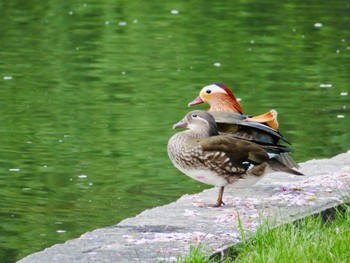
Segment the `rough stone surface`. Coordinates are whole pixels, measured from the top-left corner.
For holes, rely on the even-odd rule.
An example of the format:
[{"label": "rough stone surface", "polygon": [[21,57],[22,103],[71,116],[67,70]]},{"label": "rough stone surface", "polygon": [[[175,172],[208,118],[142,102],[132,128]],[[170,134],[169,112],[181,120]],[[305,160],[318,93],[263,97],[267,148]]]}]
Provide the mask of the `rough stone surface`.
[{"label": "rough stone surface", "polygon": [[301,164],[301,170],[306,176],[297,176],[280,173],[273,173],[268,175],[252,187],[244,189],[226,188],[224,196],[225,206],[218,208],[211,208],[206,205],[215,202],[217,195],[218,189],[213,188],[194,195],[185,195],[175,202],[168,205],[147,210],[135,217],[126,219],[114,226],[99,229],[84,234],[79,238],[55,245],[40,252],[30,255],[19,261],[21,263],[54,262],[154,262],[173,262],[180,261],[188,254],[190,247],[199,245],[210,254],[220,251],[240,241],[241,236],[238,225],[238,217],[242,221],[244,230],[252,234],[265,219],[276,225],[291,221],[326,210],[343,202],[343,196],[348,193],[350,178],[350,151],[330,159],[312,160]]}]

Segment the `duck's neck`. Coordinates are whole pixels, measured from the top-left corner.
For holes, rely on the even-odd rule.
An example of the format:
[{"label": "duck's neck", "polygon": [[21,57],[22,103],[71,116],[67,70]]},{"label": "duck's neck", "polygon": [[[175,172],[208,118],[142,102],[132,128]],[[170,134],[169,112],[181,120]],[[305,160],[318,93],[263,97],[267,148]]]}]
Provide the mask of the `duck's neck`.
[{"label": "duck's neck", "polygon": [[220,98],[215,100],[214,100],[210,103],[210,107],[209,112],[212,111],[229,111],[234,112],[239,114],[243,114],[243,111],[241,106],[239,102],[236,100],[224,98]]},{"label": "duck's neck", "polygon": [[208,127],[205,128],[207,129],[196,129],[188,130],[188,135],[192,137],[193,138],[205,138],[213,136],[218,135],[217,127],[216,124],[215,124]]}]

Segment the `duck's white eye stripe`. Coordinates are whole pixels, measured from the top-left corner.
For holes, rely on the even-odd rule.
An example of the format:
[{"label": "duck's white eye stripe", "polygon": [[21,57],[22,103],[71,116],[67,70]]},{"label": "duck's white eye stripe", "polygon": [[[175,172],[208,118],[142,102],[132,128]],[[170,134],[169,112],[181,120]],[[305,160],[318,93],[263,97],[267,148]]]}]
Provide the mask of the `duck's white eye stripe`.
[{"label": "duck's white eye stripe", "polygon": [[201,92],[203,93],[210,94],[216,92],[223,93],[227,94],[227,92],[222,88],[214,84],[210,84],[212,85],[205,86],[202,90]]},{"label": "duck's white eye stripe", "polygon": [[209,125],[209,123],[206,119],[202,118],[199,118],[208,125]]}]

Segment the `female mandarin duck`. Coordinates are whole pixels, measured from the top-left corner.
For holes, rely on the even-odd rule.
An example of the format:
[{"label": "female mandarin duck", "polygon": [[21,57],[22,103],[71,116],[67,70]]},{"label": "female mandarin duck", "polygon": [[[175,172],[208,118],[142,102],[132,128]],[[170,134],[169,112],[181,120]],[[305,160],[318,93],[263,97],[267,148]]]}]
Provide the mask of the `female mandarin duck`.
[{"label": "female mandarin duck", "polygon": [[[215,111],[219,112],[224,111],[233,112],[238,114],[243,115],[243,111],[242,107],[236,98],[231,90],[226,86],[222,84],[213,84],[203,87],[198,97],[187,105],[191,106],[203,103],[208,103],[210,107],[208,111],[210,112]],[[251,117],[253,116],[244,116],[244,121],[251,121],[256,122],[263,123],[276,130],[277,132],[279,125],[277,119],[277,112],[274,110],[272,110],[262,115]]]},{"label": "female mandarin duck", "polygon": [[174,125],[173,128],[186,128],[190,129],[176,134],[170,138],[167,149],[169,157],[176,168],[188,176],[200,182],[220,187],[218,198],[214,206],[218,207],[224,204],[223,199],[224,187],[230,184],[237,185],[242,185],[242,181],[247,182],[247,185],[254,183],[262,177],[268,170],[281,171],[296,175],[303,175],[287,163],[278,157],[289,150],[282,146],[261,144],[245,139],[239,138],[229,133],[219,136],[217,124],[213,116],[205,111],[197,110],[188,113],[182,120]]}]

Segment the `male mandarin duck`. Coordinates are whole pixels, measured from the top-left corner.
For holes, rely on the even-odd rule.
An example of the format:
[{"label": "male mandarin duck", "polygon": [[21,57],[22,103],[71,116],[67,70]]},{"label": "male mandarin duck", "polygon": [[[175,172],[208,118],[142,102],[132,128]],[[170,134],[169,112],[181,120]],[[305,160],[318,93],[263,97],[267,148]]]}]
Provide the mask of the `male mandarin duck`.
[{"label": "male mandarin duck", "polygon": [[269,145],[246,139],[236,137],[230,133],[219,135],[216,121],[210,112],[199,110],[189,112],[179,123],[174,124],[173,128],[188,128],[188,130],[177,133],[171,137],[168,142],[167,151],[170,159],[176,168],[191,178],[206,184],[213,185],[220,187],[218,198],[214,206],[218,207],[224,204],[223,199],[224,188],[228,185],[244,186],[253,184],[269,171],[280,171],[296,175],[304,175],[293,169],[293,165],[288,162],[284,162],[284,158],[277,158],[290,150],[285,147],[280,145]]},{"label": "male mandarin duck", "polygon": [[[233,133],[239,137],[245,138],[259,142],[266,143],[274,145],[278,145],[280,140],[284,141],[290,144],[278,131],[277,113],[274,109],[262,115],[252,117],[244,115],[242,107],[230,89],[226,86],[222,84],[214,84],[203,87],[200,92],[199,96],[187,106],[191,106],[206,102],[211,107],[207,110],[214,116],[218,126],[219,132],[224,133]],[[295,162],[295,167],[299,167],[298,166]]]},{"label": "male mandarin duck", "polygon": [[[262,115],[256,116],[254,117],[243,115],[243,109],[231,90],[226,86],[222,84],[212,84],[202,88],[198,97],[187,105],[190,106],[206,102],[211,107],[207,110],[214,116],[220,133],[230,133],[238,137],[255,141],[259,143],[263,143],[273,145],[280,145],[280,141],[283,141],[289,144],[291,143],[278,131],[277,112],[272,110]],[[287,153],[279,157],[280,159],[283,156],[285,162],[288,161],[291,167],[298,168],[300,167]]]},{"label": "male mandarin duck", "polygon": [[243,114],[243,109],[241,105],[238,101],[233,93],[228,87],[223,84],[212,84],[202,88],[198,97],[187,105],[192,106],[198,104],[204,103],[208,103],[210,107],[208,111],[210,112],[215,111],[224,111],[233,112],[242,115],[245,121],[251,121],[256,122],[263,123],[274,129],[278,132],[279,125],[277,119],[277,113],[274,109],[264,114],[257,116],[245,116]]}]

